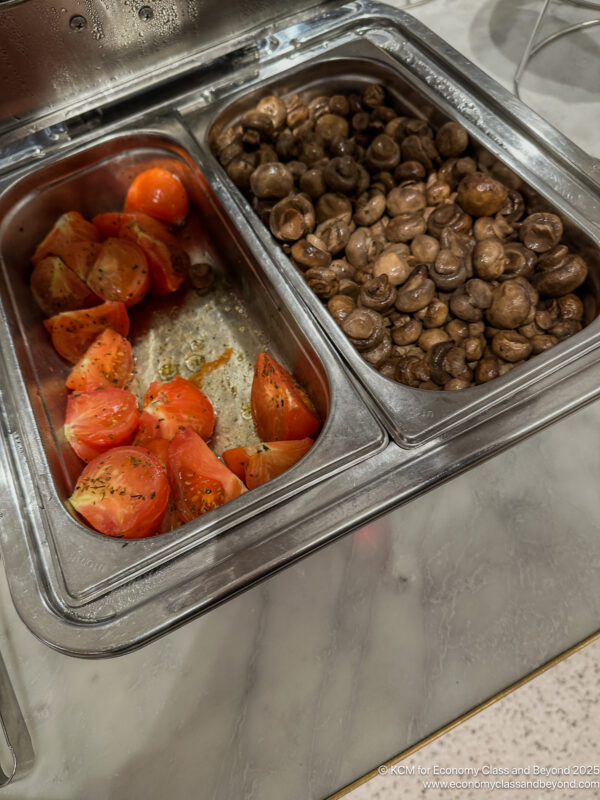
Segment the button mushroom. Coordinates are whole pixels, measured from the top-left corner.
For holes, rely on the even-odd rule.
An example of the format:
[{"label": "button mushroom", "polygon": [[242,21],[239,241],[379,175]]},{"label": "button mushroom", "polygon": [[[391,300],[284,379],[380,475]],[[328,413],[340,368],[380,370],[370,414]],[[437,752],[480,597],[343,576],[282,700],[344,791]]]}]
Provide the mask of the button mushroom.
[{"label": "button mushroom", "polygon": [[396,345],[403,346],[411,344],[418,340],[422,331],[422,323],[408,315],[401,315],[399,319],[395,322],[394,326],[391,331],[392,340]]},{"label": "button mushroom", "polygon": [[520,276],[526,278],[530,278],[533,274],[536,266],[537,258],[534,252],[517,242],[508,242],[504,244],[504,269],[502,279],[503,280]]},{"label": "button mushroom", "polygon": [[253,193],[258,197],[262,199],[267,198],[284,198],[292,191],[294,183],[294,179],[288,168],[280,162],[266,163],[259,166],[254,170],[250,178],[250,187]]},{"label": "button mushroom", "polygon": [[388,213],[391,217],[404,213],[413,213],[421,211],[426,207],[427,203],[425,184],[421,182],[408,182],[391,190],[387,196],[386,203]]},{"label": "button mushroom", "polygon": [[420,265],[415,268],[409,278],[402,286],[398,288],[395,305],[398,310],[405,313],[417,311],[429,305],[435,294],[435,284],[428,276],[427,265]]},{"label": "button mushroom", "polygon": [[291,249],[291,255],[294,261],[303,271],[313,268],[328,268],[331,262],[331,253],[325,249],[317,246],[304,238],[295,242]]},{"label": "button mushroom", "polygon": [[547,252],[556,246],[559,242],[563,233],[563,227],[562,222],[558,216],[552,213],[541,212],[530,215],[523,220],[519,229],[519,235],[524,245],[538,254]]},{"label": "button mushroom", "polygon": [[396,215],[390,220],[386,229],[386,233],[387,239],[391,242],[409,242],[416,236],[424,233],[427,229],[427,224],[423,216],[418,212],[410,212]]},{"label": "button mushroom", "polygon": [[327,303],[327,307],[331,315],[340,326],[343,321],[356,307],[355,301],[350,296],[337,294],[331,297]]},{"label": "button mushroom", "polygon": [[507,192],[503,185],[486,173],[478,172],[473,172],[462,179],[457,188],[457,202],[467,213],[473,216],[490,216],[496,214],[505,205],[507,198]]},{"label": "button mushroom", "polygon": [[428,217],[427,224],[428,231],[431,235],[439,238],[444,228],[448,227],[457,232],[466,232],[470,230],[472,226],[472,218],[462,210],[458,205],[449,202],[440,205],[435,208]]},{"label": "button mushroom", "polygon": [[492,326],[501,329],[512,329],[523,325],[530,315],[531,310],[535,308],[535,302],[532,304],[532,296],[529,290],[527,280],[516,278],[502,283],[494,288],[492,302],[486,313],[486,318]]},{"label": "button mushroom", "polygon": [[468,134],[465,128],[458,123],[450,121],[441,126],[436,136],[435,143],[440,155],[446,158],[451,157],[459,156],[467,149],[469,142]]},{"label": "button mushroom", "polygon": [[478,241],[473,251],[472,263],[475,274],[482,279],[490,281],[497,279],[503,274],[505,267],[505,251],[502,242],[497,238],[493,237]]},{"label": "button mushroom", "polygon": [[454,254],[451,250],[443,249],[438,252],[434,263],[429,266],[429,274],[438,289],[445,291],[452,291],[463,284],[467,278],[467,268],[464,259]]},{"label": "button mushroom", "polygon": [[342,329],[350,341],[359,352],[365,351],[371,349],[383,339],[384,333],[384,321],[382,316],[373,310],[364,308],[357,308],[348,314],[341,324]]},{"label": "button mushroom", "polygon": [[385,134],[380,134],[373,139],[368,148],[366,154],[366,164],[368,168],[374,172],[385,170],[392,170],[398,163],[400,159],[400,148],[393,138]]},{"label": "button mushroom", "polygon": [[396,297],[396,290],[392,284],[388,281],[387,275],[383,274],[364,283],[361,288],[359,296],[360,305],[364,307],[373,309],[383,314],[393,307]]},{"label": "button mushroom", "polygon": [[306,196],[298,194],[281,199],[272,209],[269,220],[269,226],[272,233],[276,238],[290,242],[295,241],[313,230],[315,222],[315,213],[311,202]]},{"label": "button mushroom", "polygon": [[534,286],[542,296],[551,297],[558,297],[572,292],[585,282],[588,272],[588,268],[584,259],[577,255],[569,253],[566,247],[562,246],[554,248],[538,260],[538,269],[532,280]]},{"label": "button mushroom", "polygon": [[492,352],[499,357],[510,363],[518,362],[528,357],[532,350],[531,342],[524,336],[513,330],[499,331],[493,338],[491,344]]},{"label": "button mushroom", "polygon": [[309,286],[316,295],[326,300],[331,298],[338,293],[339,286],[339,282],[335,272],[327,268],[321,267],[307,269],[305,274],[305,278]]}]

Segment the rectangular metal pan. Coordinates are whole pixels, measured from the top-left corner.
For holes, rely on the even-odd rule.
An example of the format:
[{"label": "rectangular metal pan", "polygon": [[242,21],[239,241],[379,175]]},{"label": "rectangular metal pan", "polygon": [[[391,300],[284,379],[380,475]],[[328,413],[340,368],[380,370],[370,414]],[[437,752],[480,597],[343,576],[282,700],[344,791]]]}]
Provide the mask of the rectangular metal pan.
[{"label": "rectangular metal pan", "polygon": [[[285,534],[286,525],[299,514],[285,503],[295,494],[355,464],[384,447],[387,437],[363,402],[310,318],[265,257],[257,257],[234,227],[202,175],[201,167],[182,143],[186,131],[176,121],[107,136],[14,182],[0,197],[0,241],[2,316],[0,331],[3,435],[11,453],[20,522],[26,531],[32,560],[40,569],[39,577],[65,615],[94,616],[94,602],[179,558],[184,563],[184,554],[275,506],[282,508],[276,526],[267,531],[271,538]],[[265,348],[289,368],[308,389],[326,423],[311,450],[303,460],[280,477],[170,533],[144,540],[118,541],[93,532],[70,515],[64,505],[83,466],[62,435],[67,392],[63,384],[71,367],[54,351],[29,288],[30,255],[61,213],[75,209],[89,219],[97,213],[122,208],[127,186],[139,171],[155,165],[165,166],[181,176],[194,203],[186,246],[193,260],[212,261],[219,277],[216,290],[200,298],[192,287],[167,297],[149,298],[131,312],[131,337],[138,368],[132,389],[141,395],[151,380],[195,373],[201,361],[217,358],[228,345],[235,350],[229,362],[214,373],[205,387],[217,411],[215,451],[257,441],[249,413],[252,367],[258,352]],[[8,538],[23,535],[15,530],[3,533]]]},{"label": "rectangular metal pan", "polygon": [[[561,367],[599,343],[600,321],[596,320],[580,332],[489,383],[453,392],[431,392],[395,383],[370,366],[350,344],[321,301],[315,296],[266,228],[255,215],[263,242],[287,278],[318,320],[365,388],[394,439],[403,446],[412,447],[433,440],[447,440],[494,413],[494,407],[508,397],[524,392],[534,392],[541,379],[554,374],[559,382]],[[368,84],[374,82],[382,84],[394,100],[400,113],[427,118],[435,129],[449,119],[457,120],[468,129],[473,140],[493,151],[503,120],[503,109],[494,108],[497,115],[488,137],[466,114],[472,106],[456,103],[458,88],[443,75],[424,80],[382,49],[363,39],[312,56],[275,76],[265,75],[228,101],[220,103],[209,127],[205,128],[205,115],[193,128],[206,149],[211,139],[255,105],[260,98],[270,94],[284,96],[297,92],[304,101],[323,94],[360,91]],[[585,257],[591,270],[587,283],[589,321],[596,317],[600,295],[600,254],[598,234],[570,204],[568,195],[559,196],[553,186],[546,184],[542,177],[531,172],[531,150],[524,148],[516,158],[505,152],[495,154],[543,198],[545,209],[561,215],[565,225],[564,238],[571,250]],[[249,203],[214,158],[213,166],[246,215],[254,213]]]},{"label": "rectangular metal pan", "polygon": [[[598,320],[561,346],[488,387],[443,398],[389,383],[390,397],[376,393],[359,360],[289,264],[208,151],[208,130],[234,100],[285,78],[290,86],[304,84],[303,69],[326,64],[335,82],[347,76],[359,82],[365,74],[396,86],[413,88],[443,116],[461,120],[470,133],[539,192],[583,233],[577,242],[595,248],[600,237],[599,165],[412,17],[377,3],[357,2],[318,12],[290,26],[270,27],[256,43],[255,60],[232,61],[229,81],[216,81],[207,68],[196,86],[173,79],[168,92],[133,96],[125,104],[101,110],[89,127],[71,129],[37,155],[39,170],[21,156],[1,167],[0,192],[2,256],[0,291],[2,297],[0,379],[0,543],[12,597],[24,621],[40,639],[64,652],[84,657],[106,656],[129,651],[206,611],[303,556],[383,514],[598,397]],[[25,292],[31,244],[76,199],[83,212],[108,209],[115,197],[96,181],[93,194],[68,195],[72,188],[110,163],[114,192],[122,192],[131,166],[156,157],[188,170],[220,247],[207,252],[217,266],[236,272],[229,279],[254,326],[270,337],[273,350],[289,368],[302,370],[329,419],[313,452],[316,457],[246,501],[242,497],[206,518],[164,537],[133,543],[107,540],[91,532],[67,514],[62,504],[73,476],[57,434],[61,401],[49,391],[57,365],[51,350],[40,348],[39,321]],[[40,197],[48,190],[65,205],[47,212]],[[26,200],[34,202],[43,220],[27,218]],[[370,410],[379,414],[398,443],[390,441]],[[240,328],[240,316],[233,306],[228,314]],[[303,371],[297,358],[300,354],[307,360]],[[191,66],[195,53],[181,67]]]}]

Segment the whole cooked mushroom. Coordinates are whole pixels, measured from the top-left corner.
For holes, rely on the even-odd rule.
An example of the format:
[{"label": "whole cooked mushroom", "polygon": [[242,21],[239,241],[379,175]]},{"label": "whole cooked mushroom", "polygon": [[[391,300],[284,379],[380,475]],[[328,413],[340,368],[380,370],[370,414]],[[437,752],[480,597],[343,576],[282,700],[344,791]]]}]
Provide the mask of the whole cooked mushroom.
[{"label": "whole cooked mushroom", "polygon": [[357,306],[355,302],[350,296],[338,294],[331,297],[327,303],[327,307],[331,315],[340,326],[342,322],[355,308]]},{"label": "whole cooked mushroom", "polygon": [[390,220],[386,229],[386,233],[387,239],[391,242],[409,242],[416,236],[420,234],[424,234],[427,229],[427,222],[421,213],[417,212],[409,212],[396,215]]},{"label": "whole cooked mushroom", "polygon": [[359,298],[360,305],[364,307],[373,309],[383,314],[394,306],[396,295],[396,290],[392,284],[388,281],[387,275],[382,274],[365,282],[360,289]]},{"label": "whole cooked mushroom", "polygon": [[360,352],[371,349],[383,339],[385,327],[383,318],[379,313],[368,308],[361,307],[355,309],[348,314],[342,322],[341,327],[345,334],[356,349]]},{"label": "whole cooked mushroom", "polygon": [[469,138],[466,129],[458,123],[450,121],[441,126],[436,136],[435,142],[437,149],[441,156],[447,158],[461,155],[467,149],[469,142]]},{"label": "whole cooked mushroom", "polygon": [[333,217],[347,216],[348,222],[352,217],[352,204],[348,197],[340,193],[334,193],[328,192],[319,197],[316,206],[316,214],[317,222],[322,222]]},{"label": "whole cooked mushroom", "polygon": [[503,274],[505,267],[505,251],[504,246],[498,238],[494,237],[478,241],[473,251],[472,259],[472,263],[475,274],[480,278],[490,281],[497,279]]},{"label": "whole cooked mushroom", "polygon": [[559,243],[563,233],[563,226],[562,222],[558,216],[552,213],[543,212],[539,212],[530,215],[523,220],[519,229],[519,235],[524,245],[530,249],[537,253],[544,253],[549,251]]},{"label": "whole cooked mushroom", "polygon": [[465,260],[451,251],[452,250],[443,249],[438,252],[434,263],[429,265],[429,274],[438,289],[445,291],[453,291],[464,283],[467,278],[468,274]]},{"label": "whole cooked mushroom", "polygon": [[305,274],[305,278],[309,286],[315,294],[325,300],[328,300],[338,293],[339,287],[339,282],[336,273],[327,268],[321,267],[307,269]]},{"label": "whole cooked mushroom", "polygon": [[345,156],[332,158],[324,168],[324,178],[329,188],[334,192],[341,192],[345,193],[352,192],[355,188],[358,182],[360,173],[358,165],[354,159],[350,156]]},{"label": "whole cooked mushroom", "polygon": [[283,164],[279,162],[260,164],[252,173],[250,179],[250,187],[253,193],[258,197],[262,199],[271,198],[284,198],[292,191],[294,183],[294,179],[288,168]]},{"label": "whole cooked mushroom", "polygon": [[386,205],[388,213],[391,217],[404,213],[416,213],[423,210],[427,204],[426,190],[424,182],[405,182],[403,185],[393,188],[389,193],[386,200]]},{"label": "whole cooked mushroom", "polygon": [[369,226],[380,220],[386,209],[386,200],[385,196],[382,192],[375,190],[371,190],[361,194],[358,198],[355,204],[355,210],[353,218],[355,223],[360,226]]},{"label": "whole cooked mushroom", "polygon": [[473,172],[462,179],[457,188],[457,201],[467,214],[478,217],[494,215],[502,209],[507,199],[507,192],[504,186],[488,174],[480,172]]},{"label": "whole cooked mushroom", "polygon": [[428,270],[426,265],[418,265],[404,284],[397,289],[397,295],[395,303],[396,308],[400,311],[406,313],[417,311],[427,306],[433,299],[435,292],[435,285],[432,280],[428,277]]},{"label": "whole cooked mushroom", "polygon": [[533,274],[536,267],[537,257],[534,252],[518,242],[512,241],[504,244],[504,270],[502,276],[502,280],[513,278],[519,276],[529,279]]},{"label": "whole cooked mushroom", "polygon": [[272,233],[276,238],[289,242],[293,242],[311,232],[315,224],[315,213],[313,205],[307,197],[300,194],[295,194],[280,200],[272,209],[269,220],[269,226]]},{"label": "whole cooked mushroom", "polygon": [[277,131],[284,127],[286,122],[287,110],[284,102],[278,97],[274,95],[270,95],[261,99],[257,104],[256,111],[266,114],[270,117],[274,130]]},{"label": "whole cooked mushroom", "polygon": [[378,172],[384,170],[392,170],[398,163],[400,159],[400,148],[393,138],[385,134],[380,134],[374,138],[367,149],[365,162],[368,168],[374,172]]},{"label": "whole cooked mushroom", "polygon": [[487,321],[494,327],[500,329],[513,329],[521,326],[529,319],[531,312],[536,310],[535,291],[532,296],[533,287],[524,278],[516,278],[505,281],[494,288],[492,302],[486,313]]},{"label": "whole cooked mushroom", "polygon": [[537,272],[532,279],[532,283],[542,296],[551,297],[558,297],[572,292],[585,282],[588,272],[588,268],[584,259],[577,255],[569,253],[566,247],[560,246],[554,248],[539,259]]},{"label": "whole cooked mushroom", "polygon": [[506,330],[497,332],[492,340],[491,345],[492,353],[510,363],[518,362],[525,359],[531,354],[532,348],[531,342],[521,334],[513,330]]},{"label": "whole cooked mushroom", "polygon": [[331,262],[331,253],[324,248],[316,245],[303,238],[294,243],[291,249],[291,255],[294,261],[303,271],[313,268],[325,268],[329,266]]},{"label": "whole cooked mushroom", "polygon": [[439,238],[444,228],[448,227],[457,232],[466,232],[470,230],[472,226],[472,218],[467,214],[456,204],[448,202],[435,207],[429,216],[427,222],[427,227],[428,231],[431,235]]}]

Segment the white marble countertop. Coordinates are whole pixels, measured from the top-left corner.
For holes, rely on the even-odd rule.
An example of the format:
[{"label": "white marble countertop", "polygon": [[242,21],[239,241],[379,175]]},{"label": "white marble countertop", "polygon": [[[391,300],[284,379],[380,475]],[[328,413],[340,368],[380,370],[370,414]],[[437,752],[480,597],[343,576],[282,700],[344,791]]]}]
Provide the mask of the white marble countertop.
[{"label": "white marble countertop", "polygon": [[[0,645],[37,753],[31,773],[0,793],[11,800],[149,800],[201,798],[205,800],[321,800],[444,725],[597,630],[600,615],[600,501],[597,489],[600,405],[598,401],[360,531],[342,539],[215,610],[138,651],[116,659],[85,661],[62,656],[35,640],[16,615],[0,570]],[[538,4],[505,0],[434,0],[413,13],[460,51],[508,87]],[[561,74],[555,52],[553,78],[540,60],[524,82],[524,98],[593,154],[598,155],[597,126],[585,124],[594,115],[594,87],[582,77],[589,41],[585,37],[570,62],[571,76]]]}]

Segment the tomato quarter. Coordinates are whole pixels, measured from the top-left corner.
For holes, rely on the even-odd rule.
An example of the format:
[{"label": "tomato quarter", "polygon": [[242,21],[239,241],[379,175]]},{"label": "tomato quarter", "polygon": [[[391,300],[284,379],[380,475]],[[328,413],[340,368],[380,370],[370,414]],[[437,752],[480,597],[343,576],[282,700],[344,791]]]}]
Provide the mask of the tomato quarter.
[{"label": "tomato quarter", "polygon": [[[151,277],[152,290],[158,294],[166,294],[177,290],[183,283],[189,271],[189,257],[172,236],[165,230],[166,236],[159,231],[154,230],[145,222],[136,218],[146,216],[139,214],[135,218],[120,228],[120,236],[135,242],[143,251],[147,259]],[[158,227],[161,223],[154,221],[154,226]]]},{"label": "tomato quarter", "polygon": [[61,312],[75,310],[88,307],[98,303],[99,299],[77,275],[58,256],[49,256],[37,262],[30,279],[30,287],[37,304],[46,315],[51,316]]},{"label": "tomato quarter", "polygon": [[98,295],[108,301],[121,301],[127,306],[134,305],[141,301],[147,292],[150,284],[148,265],[143,251],[135,243],[117,238],[108,238],[102,245],[99,254],[90,271],[87,278],[88,286]]},{"label": "tomato quarter", "polygon": [[131,443],[139,421],[139,414],[136,397],[132,393],[120,388],[101,388],[75,393],[68,396],[64,432],[68,442],[82,460],[89,461],[112,447]]},{"label": "tomato quarter", "polygon": [[154,456],[142,448],[133,446],[115,448],[91,461],[80,475],[70,501],[72,506],[98,532],[111,536],[129,538],[139,538],[149,536],[158,532],[169,498],[169,482],[160,464]]},{"label": "tomato quarter", "polygon": [[129,341],[111,328],[106,328],[93,342],[72,370],[66,381],[66,388],[73,390],[88,390],[99,387],[114,387],[122,388],[128,383],[132,376],[134,364],[131,345]]},{"label": "tomato quarter", "polygon": [[188,208],[188,199],[186,191],[180,179],[168,170],[156,166],[141,173],[132,182],[127,193],[124,211],[140,211],[167,223],[179,225],[185,221]]},{"label": "tomato quarter", "polygon": [[302,439],[313,435],[321,428],[321,420],[307,393],[287,371],[266,353],[262,352],[257,358],[251,392],[251,403],[253,420],[259,437],[264,441],[284,441]]},{"label": "tomato quarter", "polygon": [[173,499],[183,521],[188,522],[223,504],[247,491],[243,483],[216,457],[197,433],[190,429],[180,431],[170,443],[168,455],[168,472]]},{"label": "tomato quarter", "polygon": [[99,241],[99,235],[93,224],[85,220],[79,212],[72,211],[61,215],[45,238],[38,246],[32,258],[32,262],[36,264],[49,255],[59,256],[69,266],[77,272],[74,265],[70,263],[69,255],[74,243],[79,242],[87,243]]},{"label": "tomato quarter", "polygon": [[250,447],[237,447],[226,451],[221,455],[227,465],[246,485],[249,489],[253,489],[280,475],[292,466],[304,456],[313,445],[313,440],[309,438],[299,440],[266,442]]},{"label": "tomato quarter", "polygon": [[171,441],[180,429],[191,428],[207,441],[213,433],[215,421],[214,409],[208,397],[189,381],[177,375],[172,381],[164,383],[156,381],[151,384],[143,399],[143,408],[138,436],[135,442],[142,444],[148,440],[160,437]]},{"label": "tomato quarter", "polygon": [[107,302],[89,309],[74,311],[63,312],[43,321],[44,325],[51,336],[54,347],[61,356],[72,363],[76,363],[85,353],[94,340],[105,328],[110,327],[125,337],[129,331],[129,319],[125,305],[120,302]]}]

